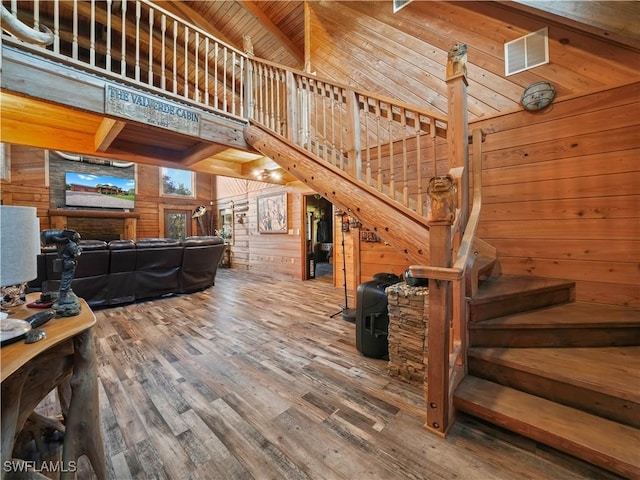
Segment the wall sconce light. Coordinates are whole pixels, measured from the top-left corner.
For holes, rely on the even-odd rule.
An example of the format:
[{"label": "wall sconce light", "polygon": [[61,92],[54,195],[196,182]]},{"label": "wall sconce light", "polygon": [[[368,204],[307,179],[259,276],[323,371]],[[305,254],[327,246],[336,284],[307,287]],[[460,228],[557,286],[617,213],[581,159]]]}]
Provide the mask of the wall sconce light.
[{"label": "wall sconce light", "polygon": [[240,224],[244,224],[245,222],[246,217],[246,213],[241,213],[237,214],[237,223]]},{"label": "wall sconce light", "polygon": [[555,87],[549,82],[545,81],[541,81],[533,84],[526,88],[521,98],[521,103],[524,109],[528,111],[537,111],[543,109],[552,103],[556,95]]}]

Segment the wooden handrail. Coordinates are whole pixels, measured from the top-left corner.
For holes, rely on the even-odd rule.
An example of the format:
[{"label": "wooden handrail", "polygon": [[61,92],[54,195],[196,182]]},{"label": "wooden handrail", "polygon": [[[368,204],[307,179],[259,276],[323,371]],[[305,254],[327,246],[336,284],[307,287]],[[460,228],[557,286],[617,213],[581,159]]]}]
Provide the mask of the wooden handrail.
[{"label": "wooden handrail", "polygon": [[[449,122],[438,114],[382,96],[359,90],[303,72],[254,58],[251,62],[250,101],[251,120],[275,134],[283,137],[301,147],[318,160],[338,168],[355,179],[385,195],[389,201],[397,203],[423,217],[426,210],[424,195],[427,178],[409,179],[408,171],[435,171],[439,155],[444,156],[447,142],[438,143],[438,138],[445,138]],[[283,118],[280,112],[288,112]],[[282,118],[274,123],[273,118]]]},{"label": "wooden handrail", "polygon": [[474,240],[479,222],[482,204],[482,178],[481,171],[482,167],[481,156],[482,131],[478,129],[473,131],[473,175],[474,181],[472,206],[467,224],[464,230],[464,234],[460,243],[457,256],[453,266],[449,268],[443,267],[416,265],[411,265],[409,269],[411,276],[417,278],[426,278],[444,281],[458,281],[464,278],[473,262],[474,256],[472,250]]},{"label": "wooden handrail", "polygon": [[[303,77],[307,77],[312,79],[316,79],[330,83],[334,86],[346,90],[352,90],[356,93],[380,100],[382,102],[392,104],[397,107],[412,110],[418,110],[423,114],[432,117],[437,121],[441,122],[446,125],[448,121],[446,117],[436,112],[424,109],[418,107],[378,93],[361,89],[355,89],[351,86],[332,80],[330,81],[304,71],[284,66],[268,60],[255,57],[252,59],[255,63],[259,63],[284,70],[291,74]],[[443,132],[446,137],[446,129]]]}]

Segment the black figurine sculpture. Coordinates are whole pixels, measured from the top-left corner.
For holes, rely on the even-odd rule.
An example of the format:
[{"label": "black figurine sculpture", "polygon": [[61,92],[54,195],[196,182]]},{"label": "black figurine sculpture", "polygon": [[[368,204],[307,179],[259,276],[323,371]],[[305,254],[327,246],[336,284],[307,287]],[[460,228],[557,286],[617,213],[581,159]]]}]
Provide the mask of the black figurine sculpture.
[{"label": "black figurine sculpture", "polygon": [[79,233],[73,230],[64,229],[64,230],[51,229],[42,231],[40,237],[43,246],[51,245],[55,245],[57,250],[57,257],[54,264],[54,271],[61,274],[60,285],[57,298],[52,307],[58,316],[71,316],[78,315],[81,307],[78,298],[71,289],[71,285],[75,272],[79,256],[81,255],[81,250],[78,244],[80,237]]}]

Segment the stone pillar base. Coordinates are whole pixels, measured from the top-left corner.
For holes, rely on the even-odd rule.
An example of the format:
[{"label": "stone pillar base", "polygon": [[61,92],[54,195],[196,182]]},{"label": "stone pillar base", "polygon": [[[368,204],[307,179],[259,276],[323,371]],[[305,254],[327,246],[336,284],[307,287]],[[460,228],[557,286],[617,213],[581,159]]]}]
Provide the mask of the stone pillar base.
[{"label": "stone pillar base", "polygon": [[427,321],[428,305],[428,287],[412,287],[403,282],[387,287],[389,323],[388,334],[389,355],[388,372],[390,376],[399,378],[409,383],[422,385],[425,380],[425,360],[428,346],[427,341],[428,325]]}]

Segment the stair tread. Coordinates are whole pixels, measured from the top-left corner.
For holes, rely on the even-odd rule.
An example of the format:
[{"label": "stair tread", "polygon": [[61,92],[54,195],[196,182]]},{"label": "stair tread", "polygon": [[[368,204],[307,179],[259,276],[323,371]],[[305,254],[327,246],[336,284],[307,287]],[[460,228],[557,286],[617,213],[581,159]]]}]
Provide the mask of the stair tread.
[{"label": "stair tread", "polygon": [[467,376],[456,390],[453,403],[461,410],[479,416],[517,432],[623,474],[640,475],[640,430],[596,416],[523,392],[472,376]]},{"label": "stair tread", "polygon": [[640,309],[628,307],[588,303],[584,302],[574,302],[544,308],[537,310],[476,322],[472,322],[469,326],[470,329],[488,328],[499,328],[507,326],[516,326],[520,328],[541,328],[546,327],[559,328],[594,327],[601,326],[610,328],[636,326],[640,326]]},{"label": "stair tread", "polygon": [[605,394],[640,404],[640,347],[587,347],[565,348],[525,348],[471,347],[468,352],[469,357],[479,358],[512,368],[586,389],[599,391]]},{"label": "stair tread", "polygon": [[513,296],[521,296],[526,292],[539,292],[563,288],[568,288],[573,286],[574,282],[564,280],[533,277],[506,275],[500,275],[484,280],[480,285],[477,293],[471,300],[471,304],[476,305],[484,303],[493,302],[502,299],[506,299]]}]

